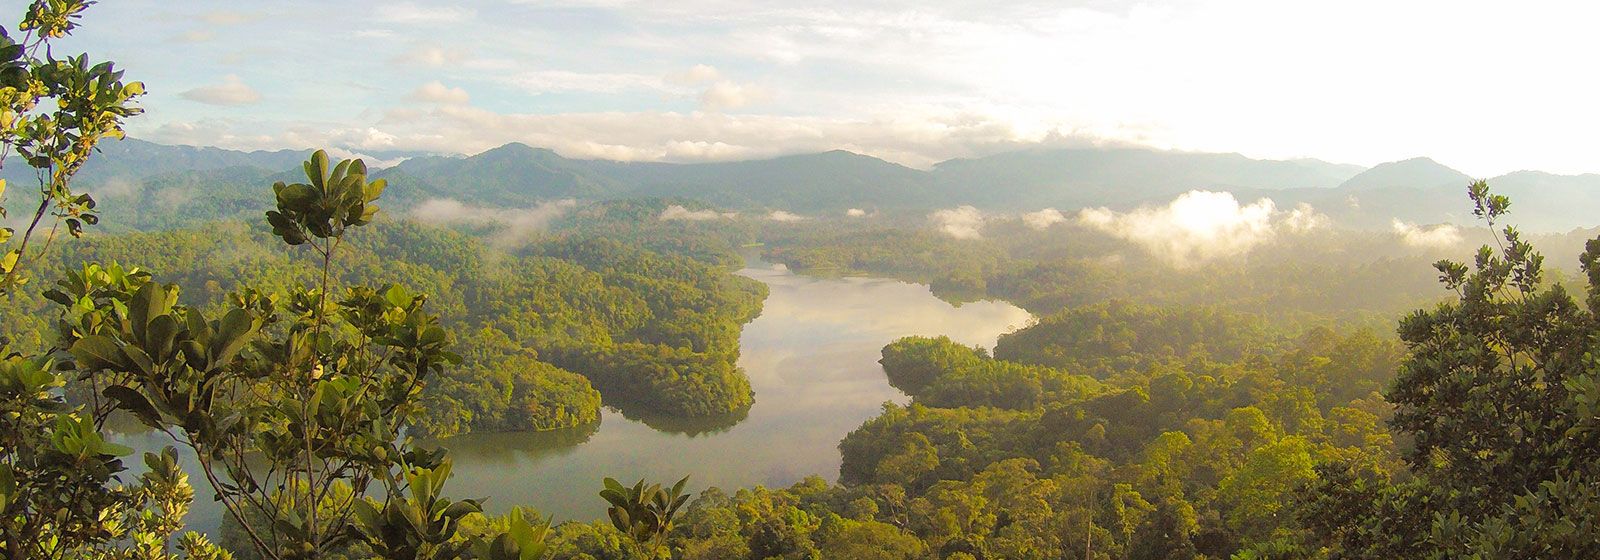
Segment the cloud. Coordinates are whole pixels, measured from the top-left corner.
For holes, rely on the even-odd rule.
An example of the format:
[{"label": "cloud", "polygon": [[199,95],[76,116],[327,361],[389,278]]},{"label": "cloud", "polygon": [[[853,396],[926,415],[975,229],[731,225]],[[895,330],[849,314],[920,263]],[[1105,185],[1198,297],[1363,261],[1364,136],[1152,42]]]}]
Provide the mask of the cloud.
[{"label": "cloud", "polygon": [[612,94],[629,91],[652,90],[664,90],[662,78],[643,74],[574,72],[565,70],[539,70],[523,72],[510,76],[506,81],[532,94],[577,92]]},{"label": "cloud", "polygon": [[1024,224],[1033,229],[1038,230],[1044,230],[1055,224],[1068,221],[1063,213],[1054,208],[1046,208],[1041,210],[1022,214],[1021,218]]},{"label": "cloud", "polygon": [[857,208],[851,208],[846,211],[846,217],[857,218],[861,218],[866,217],[869,215],[865,210]]},{"label": "cloud", "polygon": [[[332,126],[324,121],[254,121],[236,120],[168,121],[148,124],[132,123],[134,136],[161,142],[205,145],[244,150],[342,146],[359,150],[405,150],[472,155],[513,141],[550,148],[567,157],[627,161],[699,162],[745,160],[842,149],[924,169],[941,160],[976,157],[1035,146],[1082,147],[1113,144],[1075,135],[1070,131],[1055,131],[1038,138],[1024,137],[995,114],[927,108],[907,108],[915,117],[891,112],[857,118],[673,111],[543,113],[494,111],[468,104],[422,106],[406,104],[372,112],[361,121]],[[363,144],[342,144],[348,140],[360,140]]]},{"label": "cloud", "polygon": [[210,30],[192,30],[173,36],[172,40],[181,43],[196,43],[209,42],[215,38],[215,33]]},{"label": "cloud", "polygon": [[194,101],[208,104],[232,106],[253,104],[260,101],[262,97],[260,93],[242,82],[239,76],[230,74],[223,77],[222,83],[213,85],[199,87],[180,93],[181,97]]},{"label": "cloud", "polygon": [[1327,225],[1329,220],[1305,204],[1290,212],[1278,211],[1272,199],[1262,198],[1249,205],[1241,205],[1231,193],[1194,190],[1181,195],[1164,207],[1145,207],[1126,212],[1117,212],[1103,207],[1080,210],[1079,223],[1140,245],[1150,253],[1176,266],[1187,266],[1200,262],[1243,255],[1260,245],[1272,241],[1281,233],[1296,233]]},{"label": "cloud", "polygon": [[336,147],[325,148],[329,155],[335,158],[343,160],[356,159],[361,159],[366,166],[370,169],[383,169],[395,166],[410,158],[406,157],[400,157],[385,159],[363,153]]},{"label": "cloud", "polygon": [[409,49],[390,59],[392,63],[404,66],[417,65],[432,67],[439,67],[461,63],[467,59],[467,51],[460,49],[443,47],[439,45],[424,43],[418,43],[412,45]]},{"label": "cloud", "polygon": [[1392,222],[1392,230],[1407,245],[1413,247],[1424,247],[1431,248],[1452,246],[1462,241],[1463,237],[1459,229],[1451,224],[1442,224],[1425,227],[1395,219]]},{"label": "cloud", "polygon": [[414,24],[435,24],[461,22],[471,19],[476,15],[476,11],[470,8],[455,6],[424,6],[411,2],[402,2],[379,7],[376,12],[377,19],[388,22]]},{"label": "cloud", "polygon": [[683,206],[674,204],[667,207],[658,215],[658,219],[662,221],[673,221],[677,220],[686,221],[706,221],[726,217],[732,217],[732,213],[721,213],[713,209],[690,210]]},{"label": "cloud", "polygon": [[219,26],[225,26],[238,25],[258,20],[263,17],[258,14],[249,14],[240,12],[225,10],[214,10],[202,15],[197,18],[202,22],[210,25]]},{"label": "cloud", "polygon": [[765,88],[760,86],[747,84],[738,84],[728,81],[719,81],[701,93],[699,99],[701,108],[710,111],[718,111],[728,109],[735,109],[770,100],[772,96],[771,92]]},{"label": "cloud", "polygon": [[130,178],[118,176],[110,178],[89,189],[90,194],[100,202],[115,198],[124,198],[138,194],[142,188],[141,184]]},{"label": "cloud", "polygon": [[[1023,138],[998,117],[984,113],[930,109],[913,117],[888,113],[864,118],[837,118],[709,112],[600,112],[550,114],[498,112],[467,105],[439,107],[431,111],[393,109],[374,125],[396,135],[405,149],[458,153],[477,153],[512,141],[548,147],[569,157],[640,161],[725,161],[844,149],[920,168],[951,158],[974,157],[1039,145],[1085,147],[1096,143],[1063,130],[1037,138]],[[549,90],[584,87],[616,90],[606,81],[583,83],[551,81],[542,86]]]},{"label": "cloud", "polygon": [[459,87],[447,87],[439,81],[433,81],[422,85],[408,96],[410,100],[428,103],[451,104],[467,104],[470,100],[470,96],[465,90]]},{"label": "cloud", "polygon": [[504,247],[514,245],[526,240],[536,233],[546,230],[551,222],[576,207],[576,200],[567,199],[545,202],[531,208],[512,208],[482,207],[447,198],[433,198],[425,201],[412,208],[408,215],[422,222],[445,224],[492,225],[502,228],[493,238],[494,244]]},{"label": "cloud", "polygon": [[774,210],[767,215],[768,220],[780,222],[798,222],[806,219],[805,217],[782,210]]},{"label": "cloud", "polygon": [[955,208],[939,210],[930,214],[929,218],[942,233],[956,239],[981,239],[981,230],[985,221],[985,216],[975,207],[968,205],[963,205]]},{"label": "cloud", "polygon": [[1315,210],[1310,204],[1301,202],[1282,220],[1282,224],[1292,232],[1301,233],[1330,227],[1332,223],[1331,218]]},{"label": "cloud", "polygon": [[721,73],[715,67],[703,64],[697,64],[682,72],[671,74],[665,77],[665,82],[676,85],[696,85],[715,81],[721,78]]}]

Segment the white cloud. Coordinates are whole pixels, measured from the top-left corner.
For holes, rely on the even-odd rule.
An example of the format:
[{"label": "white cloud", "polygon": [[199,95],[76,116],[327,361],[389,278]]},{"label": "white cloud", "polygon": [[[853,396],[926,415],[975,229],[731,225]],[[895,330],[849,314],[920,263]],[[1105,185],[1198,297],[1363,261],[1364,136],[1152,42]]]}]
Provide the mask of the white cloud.
[{"label": "white cloud", "polygon": [[662,221],[673,221],[677,220],[688,221],[706,221],[726,217],[732,217],[731,214],[720,213],[713,209],[690,210],[683,206],[674,204],[667,207],[658,215],[658,219]]},{"label": "white cloud", "polygon": [[420,221],[445,224],[470,224],[499,226],[502,230],[494,236],[494,242],[501,246],[515,245],[548,228],[551,222],[576,207],[576,200],[568,199],[546,202],[531,208],[515,208],[481,207],[446,198],[436,198],[427,200],[412,208],[408,215]]},{"label": "white cloud", "polygon": [[851,208],[846,211],[846,217],[857,218],[861,218],[866,217],[869,215],[865,210],[857,208]]},{"label": "white cloud", "polygon": [[960,239],[979,239],[985,220],[983,213],[973,206],[963,205],[955,208],[938,210],[929,215],[929,219],[939,231],[953,238]]},{"label": "white cloud", "polygon": [[1021,218],[1024,224],[1033,229],[1038,230],[1044,230],[1055,224],[1068,221],[1063,213],[1054,208],[1047,208],[1034,212],[1022,213]]},{"label": "white cloud", "polygon": [[721,73],[715,67],[703,64],[697,64],[684,71],[666,76],[665,81],[670,84],[681,85],[695,85],[715,81],[721,78]]},{"label": "white cloud", "polygon": [[452,104],[467,104],[470,100],[470,96],[465,90],[459,87],[449,87],[437,80],[424,84],[411,93],[408,99],[429,103]]},{"label": "white cloud", "polygon": [[1022,140],[996,117],[982,113],[931,111],[922,118],[900,118],[890,114],[848,119],[802,116],[692,112],[602,112],[545,114],[496,112],[469,104],[405,105],[375,111],[369,121],[336,126],[323,122],[260,123],[237,120],[134,122],[134,136],[154,141],[215,146],[240,150],[302,148],[342,145],[357,150],[410,150],[470,155],[514,141],[549,148],[567,157],[635,161],[697,162],[745,160],[844,149],[918,168],[952,158],[975,157],[1039,144],[1081,147],[1094,143],[1067,135],[1048,135],[1037,140]]},{"label": "white cloud", "polygon": [[843,149],[917,167],[956,157],[971,157],[1036,145],[1037,140],[1056,145],[1085,146],[1091,142],[1065,135],[1049,135],[1033,140],[1023,140],[993,116],[981,113],[930,111],[925,118],[901,118],[891,114],[855,119],[706,112],[613,112],[542,114],[500,113],[472,106],[441,106],[431,111],[391,110],[376,125],[397,135],[406,148],[454,153],[475,153],[513,141],[548,147],[569,157],[640,161],[724,161]]},{"label": "white cloud", "polygon": [[1327,219],[1305,204],[1289,212],[1278,211],[1272,199],[1263,198],[1249,205],[1241,205],[1232,193],[1195,190],[1181,195],[1164,207],[1145,207],[1126,212],[1117,212],[1104,207],[1080,210],[1079,223],[1138,244],[1152,254],[1180,267],[1214,259],[1240,256],[1284,233],[1296,233],[1327,225]]},{"label": "white cloud", "polygon": [[201,22],[215,26],[227,26],[244,24],[261,19],[262,15],[225,10],[214,10],[202,15],[198,18]]},{"label": "white cloud", "polygon": [[173,37],[174,41],[182,43],[200,43],[212,41],[216,35],[212,30],[192,30],[181,33]]},{"label": "white cloud", "polygon": [[222,82],[218,84],[198,87],[185,91],[180,94],[183,98],[202,103],[217,105],[228,105],[232,106],[253,104],[260,101],[262,97],[258,91],[243,83],[239,76],[230,74],[223,77]]},{"label": "white cloud", "polygon": [[1461,242],[1463,237],[1459,229],[1449,224],[1442,224],[1425,227],[1395,219],[1392,222],[1392,230],[1406,245],[1414,247],[1427,247],[1431,248],[1452,246]]},{"label": "white cloud", "polygon": [[452,5],[434,6],[425,6],[412,2],[400,2],[379,7],[375,13],[378,20],[391,22],[413,24],[435,24],[460,22],[472,19],[476,14],[475,10],[470,8]]},{"label": "white cloud", "polygon": [[426,43],[418,43],[413,45],[405,51],[391,59],[391,62],[402,66],[421,65],[419,66],[438,67],[462,63],[468,58],[467,51],[457,48],[448,48],[439,45]]},{"label": "white cloud", "polygon": [[405,157],[401,157],[386,159],[363,153],[335,147],[324,148],[331,157],[342,160],[355,159],[361,159],[368,169],[382,169],[395,166],[409,158]]},{"label": "white cloud", "polygon": [[[652,2],[621,0],[559,0],[523,5],[410,0],[383,6],[324,3],[326,17],[301,18],[291,11],[212,2],[235,11],[208,13],[204,6],[160,36],[180,33],[203,21],[239,25],[257,10],[271,15],[252,24],[217,29],[209,49],[180,49],[140,43],[117,34],[82,38],[86,48],[193,70],[240,51],[237,72],[274,99],[229,139],[282,136],[282,129],[316,117],[332,128],[383,126],[355,115],[372,106],[373,96],[335,95],[279,78],[285,60],[313,60],[328,76],[352,76],[391,88],[380,99],[401,99],[418,81],[417,67],[451,67],[452,84],[476,83],[516,75],[519,69],[568,69],[604,75],[650,74],[644,85],[571,84],[545,87],[552,76],[532,76],[527,91],[622,91],[633,95],[530,100],[502,88],[474,88],[474,100],[521,124],[549,119],[600,120],[599,115],[662,114],[669,109],[767,112],[734,134],[658,139],[651,130],[586,129],[564,141],[595,153],[625,152],[639,159],[716,159],[843,147],[917,167],[947,157],[982,155],[996,145],[1047,141],[1052,132],[1191,150],[1234,151],[1257,157],[1312,157],[1369,164],[1417,155],[1418,150],[1479,177],[1527,167],[1561,172],[1596,171],[1590,138],[1600,119],[1587,96],[1600,87],[1600,73],[1570,71],[1584,66],[1600,3],[1538,2],[1512,9],[1504,3],[1358,0],[1336,4],[1258,0],[1152,2],[1081,0],[990,3],[818,0],[805,6],[775,0]],[[435,121],[395,132],[410,149],[469,151],[484,141]],[[188,115],[168,97],[150,96],[148,118],[129,123],[136,135]],[[1465,27],[1503,30],[1502,41],[1459,42],[1452,34]],[[706,155],[666,155],[674,141],[726,146]],[[405,67],[375,67],[419,39],[451,46],[420,47],[397,58]],[[722,80],[744,89],[756,83],[778,94],[764,102],[732,87],[713,87]],[[1478,87],[1459,89],[1446,76],[1496,75]],[[151,3],[129,2],[107,10],[148,11]],[[459,49],[497,58],[469,63]],[[1520,107],[1522,112],[1482,111],[1482,107]],[[669,119],[638,119],[643,129]],[[1368,40],[1345,41],[1352,29]]]},{"label": "white cloud", "polygon": [[642,74],[618,73],[595,73],[560,70],[540,70],[517,73],[506,80],[528,92],[537,94],[544,93],[577,92],[614,94],[627,91],[648,90],[664,90],[663,78]]},{"label": "white cloud", "polygon": [[739,84],[728,81],[719,81],[702,92],[699,97],[701,109],[712,111],[741,108],[752,104],[763,103],[773,98],[772,93],[767,89],[761,86],[746,84]]},{"label": "white cloud", "polygon": [[768,220],[780,222],[798,222],[806,219],[805,217],[782,210],[774,210],[767,215]]},{"label": "white cloud", "polygon": [[105,202],[110,199],[128,197],[139,193],[143,185],[134,180],[121,176],[108,179],[90,189],[89,193],[100,202]]},{"label": "white cloud", "polygon": [[1300,233],[1331,227],[1332,222],[1331,218],[1315,210],[1310,204],[1301,202],[1282,220],[1283,225],[1293,232]]}]

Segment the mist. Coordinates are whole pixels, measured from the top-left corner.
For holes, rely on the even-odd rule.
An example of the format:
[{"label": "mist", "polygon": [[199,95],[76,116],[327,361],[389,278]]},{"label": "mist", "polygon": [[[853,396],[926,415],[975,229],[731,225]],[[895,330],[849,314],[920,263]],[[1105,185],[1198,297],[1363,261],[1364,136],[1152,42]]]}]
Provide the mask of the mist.
[{"label": "mist", "polygon": [[939,210],[930,214],[928,218],[941,233],[956,239],[978,239],[982,237],[981,231],[986,220],[983,212],[973,206],[963,205],[955,208]]},{"label": "mist", "polygon": [[411,209],[408,215],[419,221],[447,225],[496,225],[500,230],[491,236],[495,245],[505,247],[527,241],[536,234],[547,230],[552,222],[577,206],[576,199],[566,199],[544,202],[530,208],[507,208],[479,206],[447,198],[432,198],[424,201]]},{"label": "mist", "polygon": [[683,206],[674,204],[667,207],[658,215],[658,220],[665,221],[707,221],[722,218],[731,218],[737,215],[733,213],[723,213],[712,209],[690,210]]},{"label": "mist", "polygon": [[1177,267],[1185,267],[1213,260],[1238,257],[1282,235],[1301,233],[1331,226],[1331,220],[1304,203],[1290,211],[1279,211],[1273,199],[1263,198],[1244,206],[1231,193],[1194,190],[1179,196],[1165,206],[1140,208],[1125,212],[1118,212],[1105,207],[1083,209],[1078,213],[1077,223],[1134,243],[1153,255]]},{"label": "mist", "polygon": [[1450,224],[1440,224],[1429,226],[1422,226],[1396,219],[1392,223],[1392,231],[1398,236],[1405,245],[1421,248],[1434,248],[1454,246],[1463,240],[1463,236],[1458,227]]}]

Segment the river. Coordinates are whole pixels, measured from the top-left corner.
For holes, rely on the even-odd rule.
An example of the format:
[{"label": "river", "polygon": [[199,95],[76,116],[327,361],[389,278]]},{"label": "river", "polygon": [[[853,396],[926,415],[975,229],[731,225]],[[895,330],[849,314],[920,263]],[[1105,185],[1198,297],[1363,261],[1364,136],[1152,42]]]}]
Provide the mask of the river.
[{"label": "river", "polygon": [[[771,290],[762,313],[742,331],[740,366],[749,374],[756,401],[743,419],[716,419],[704,422],[659,422],[628,418],[613,409],[604,409],[598,426],[544,433],[471,434],[442,441],[456,462],[447,493],[457,498],[488,497],[487,510],[502,511],[516,505],[529,506],[560,521],[604,519],[605,502],[597,495],[605,476],[631,483],[641,478],[668,483],[690,474],[689,488],[696,492],[707,487],[787,486],[813,474],[835,481],[841,459],[836,445],[847,433],[879,413],[884,402],[904,403],[908,397],[889,385],[878,362],[883,345],[908,335],[945,335],[960,342],[992,348],[999,335],[1025,325],[1030,314],[1004,302],[977,302],[953,306],[933,296],[927,286],[877,278],[816,278],[792,274],[780,266],[754,261],[738,273],[765,282]],[[197,488],[197,499],[189,521],[192,529],[213,530],[222,514],[208,489]],[[122,439],[143,450],[160,447],[159,437],[148,435]],[[204,486],[203,479],[193,476],[196,487]]]}]

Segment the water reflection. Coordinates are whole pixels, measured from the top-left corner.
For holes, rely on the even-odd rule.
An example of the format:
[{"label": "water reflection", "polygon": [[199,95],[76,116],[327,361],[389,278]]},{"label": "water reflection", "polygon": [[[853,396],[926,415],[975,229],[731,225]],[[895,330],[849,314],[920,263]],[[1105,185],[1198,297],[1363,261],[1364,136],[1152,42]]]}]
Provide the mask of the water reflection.
[{"label": "water reflection", "polygon": [[[902,335],[946,335],[962,343],[992,347],[999,335],[1024,325],[1031,317],[1016,306],[998,302],[974,302],[955,307],[934,297],[926,286],[881,279],[800,277],[758,262],[740,273],[766,282],[771,290],[762,314],[742,331],[740,365],[750,377],[757,399],[749,410],[731,416],[689,421],[658,418],[633,418],[608,407],[596,425],[552,432],[471,434],[438,442],[455,457],[454,475],[447,492],[459,498],[487,497],[490,511],[503,511],[515,505],[531,506],[560,520],[592,520],[604,517],[604,501],[597,496],[602,479],[673,481],[689,473],[693,490],[707,487],[786,486],[812,474],[835,480],[840,461],[837,445],[843,436],[880,411],[884,401],[904,402],[907,398],[888,384],[877,361],[881,347]],[[192,529],[214,531],[223,513],[202,487],[189,520]],[[117,438],[139,450],[157,449],[171,442],[164,434],[146,432]],[[197,487],[205,486],[193,459],[186,452],[181,456]]]},{"label": "water reflection", "polygon": [[[673,480],[690,473],[692,487],[786,486],[812,474],[836,479],[839,463],[837,444],[844,435],[878,413],[885,401],[903,402],[906,396],[889,386],[877,361],[881,347],[900,336],[944,334],[964,343],[992,347],[999,334],[1024,325],[1031,317],[1019,308],[1000,302],[974,302],[955,307],[934,297],[926,286],[873,278],[808,278],[758,263],[740,273],[766,282],[771,290],[762,314],[742,332],[740,366],[747,372],[756,393],[756,403],[741,416],[691,421],[628,417],[610,409],[603,411],[601,424],[581,445],[508,434],[472,434],[444,442],[458,457],[451,493],[462,496],[490,496],[489,509],[499,511],[514,505],[530,505],[561,520],[602,518],[604,502],[597,497],[601,478]],[[542,444],[574,446],[559,451],[532,449]]]},{"label": "water reflection", "polygon": [[640,412],[634,412],[619,408],[610,408],[612,412],[619,414],[628,420],[642,423],[659,432],[684,435],[691,437],[715,435],[726,432],[749,417],[749,407],[725,414],[691,418],[686,418]]}]

